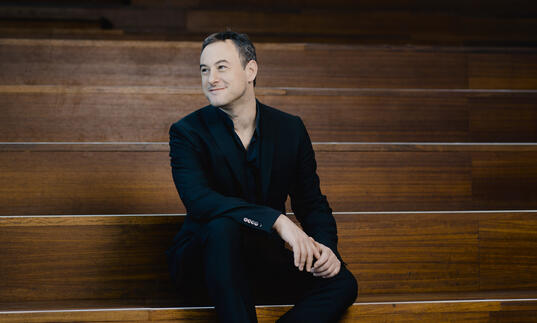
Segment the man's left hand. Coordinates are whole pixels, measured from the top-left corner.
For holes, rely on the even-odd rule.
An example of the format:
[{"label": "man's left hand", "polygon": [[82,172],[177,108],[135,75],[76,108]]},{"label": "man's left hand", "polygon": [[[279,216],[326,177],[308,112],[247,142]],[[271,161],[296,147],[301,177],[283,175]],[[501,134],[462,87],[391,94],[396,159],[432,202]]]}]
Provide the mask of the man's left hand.
[{"label": "man's left hand", "polygon": [[[326,278],[330,278],[338,274],[341,267],[341,263],[332,250],[321,243],[314,241],[321,255],[319,259],[316,260],[311,270],[314,276],[319,277]],[[310,237],[310,239],[314,239]]]}]

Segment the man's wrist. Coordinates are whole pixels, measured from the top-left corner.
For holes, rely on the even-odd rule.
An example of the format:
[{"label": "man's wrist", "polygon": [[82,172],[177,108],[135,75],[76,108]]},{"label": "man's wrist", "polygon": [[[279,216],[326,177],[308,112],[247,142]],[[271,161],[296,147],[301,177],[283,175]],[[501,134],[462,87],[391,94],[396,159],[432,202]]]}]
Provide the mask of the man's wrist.
[{"label": "man's wrist", "polygon": [[281,225],[282,221],[284,221],[283,217],[285,217],[285,215],[281,214],[280,214],[278,218],[276,220],[273,225],[273,229],[277,231],[278,231]]}]

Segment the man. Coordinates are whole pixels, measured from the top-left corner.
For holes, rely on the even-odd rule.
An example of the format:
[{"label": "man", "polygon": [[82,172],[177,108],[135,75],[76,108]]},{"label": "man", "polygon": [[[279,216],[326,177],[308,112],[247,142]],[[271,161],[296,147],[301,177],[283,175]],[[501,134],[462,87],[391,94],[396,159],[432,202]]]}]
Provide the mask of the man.
[{"label": "man", "polygon": [[[245,35],[232,32],[224,32],[211,35],[203,42],[200,60],[200,68],[203,92],[211,104],[194,112],[172,125],[170,132],[170,156],[174,182],[187,211],[186,220],[167,253],[172,277],[182,291],[190,295],[197,289],[205,289],[215,306],[218,318],[223,322],[257,322],[254,304],[261,301],[256,292],[276,303],[291,302],[296,305],[281,318],[280,322],[335,322],[354,301],[357,293],[357,283],[353,276],[345,267],[338,253],[336,224],[325,196],[321,194],[312,144],[301,119],[264,105],[256,100],[254,89],[258,68],[254,46]],[[298,226],[285,215],[285,202],[289,194],[292,208],[302,227]],[[284,247],[286,241],[292,252]]]}]

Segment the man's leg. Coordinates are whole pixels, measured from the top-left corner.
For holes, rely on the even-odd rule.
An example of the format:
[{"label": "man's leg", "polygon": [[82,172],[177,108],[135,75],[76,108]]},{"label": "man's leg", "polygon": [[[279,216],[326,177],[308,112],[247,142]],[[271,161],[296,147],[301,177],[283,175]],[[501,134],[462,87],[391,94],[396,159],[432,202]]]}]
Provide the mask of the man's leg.
[{"label": "man's leg", "polygon": [[221,217],[211,221],[189,241],[184,250],[182,259],[178,259],[182,278],[178,277],[179,285],[184,288],[183,292],[191,293],[201,289],[206,289],[215,306],[219,322],[257,322],[254,303],[250,293],[248,282],[245,272],[242,246],[243,234],[239,224],[230,218]]},{"label": "man's leg", "polygon": [[[279,319],[278,322],[337,322],[341,317],[347,308],[353,304],[357,296],[357,281],[347,268],[341,266],[340,272],[335,276],[330,278],[312,277],[302,278],[304,283],[300,287],[305,288],[305,292],[295,304],[295,306]],[[311,274],[306,272],[307,276]]]},{"label": "man's leg", "polygon": [[[256,297],[256,304],[295,304],[293,308],[280,318],[279,322],[336,322],[350,305],[355,301],[357,294],[357,281],[349,270],[342,265],[339,273],[331,278],[314,277],[310,272],[300,271],[294,266],[294,259],[292,251],[284,248],[281,239],[273,235],[270,249],[265,247],[262,253],[263,257],[248,257],[250,273],[255,275],[259,279],[252,278],[252,284],[261,292],[261,296]],[[270,242],[267,238],[257,235],[259,241],[245,245],[247,255],[254,255],[254,249],[259,251],[259,245],[264,245],[263,240]],[[252,239],[251,234],[246,234],[246,238]]]}]

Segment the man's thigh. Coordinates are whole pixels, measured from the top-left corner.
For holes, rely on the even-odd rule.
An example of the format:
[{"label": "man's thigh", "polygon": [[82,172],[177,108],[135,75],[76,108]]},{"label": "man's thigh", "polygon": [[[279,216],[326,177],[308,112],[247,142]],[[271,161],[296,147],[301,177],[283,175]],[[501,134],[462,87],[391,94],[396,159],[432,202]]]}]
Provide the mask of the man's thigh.
[{"label": "man's thigh", "polygon": [[[269,234],[264,231],[253,229],[238,223],[241,229],[241,248],[240,252],[249,286],[253,296],[255,304],[294,304],[304,297],[313,289],[327,282],[324,278],[316,277],[304,270],[300,271],[294,265],[293,252],[285,248],[283,240],[274,232]],[[205,305],[210,304],[205,285],[205,274],[203,263],[203,246],[206,233],[203,229],[188,242],[179,265],[181,272],[177,282],[182,294],[189,295],[187,305]]]}]

